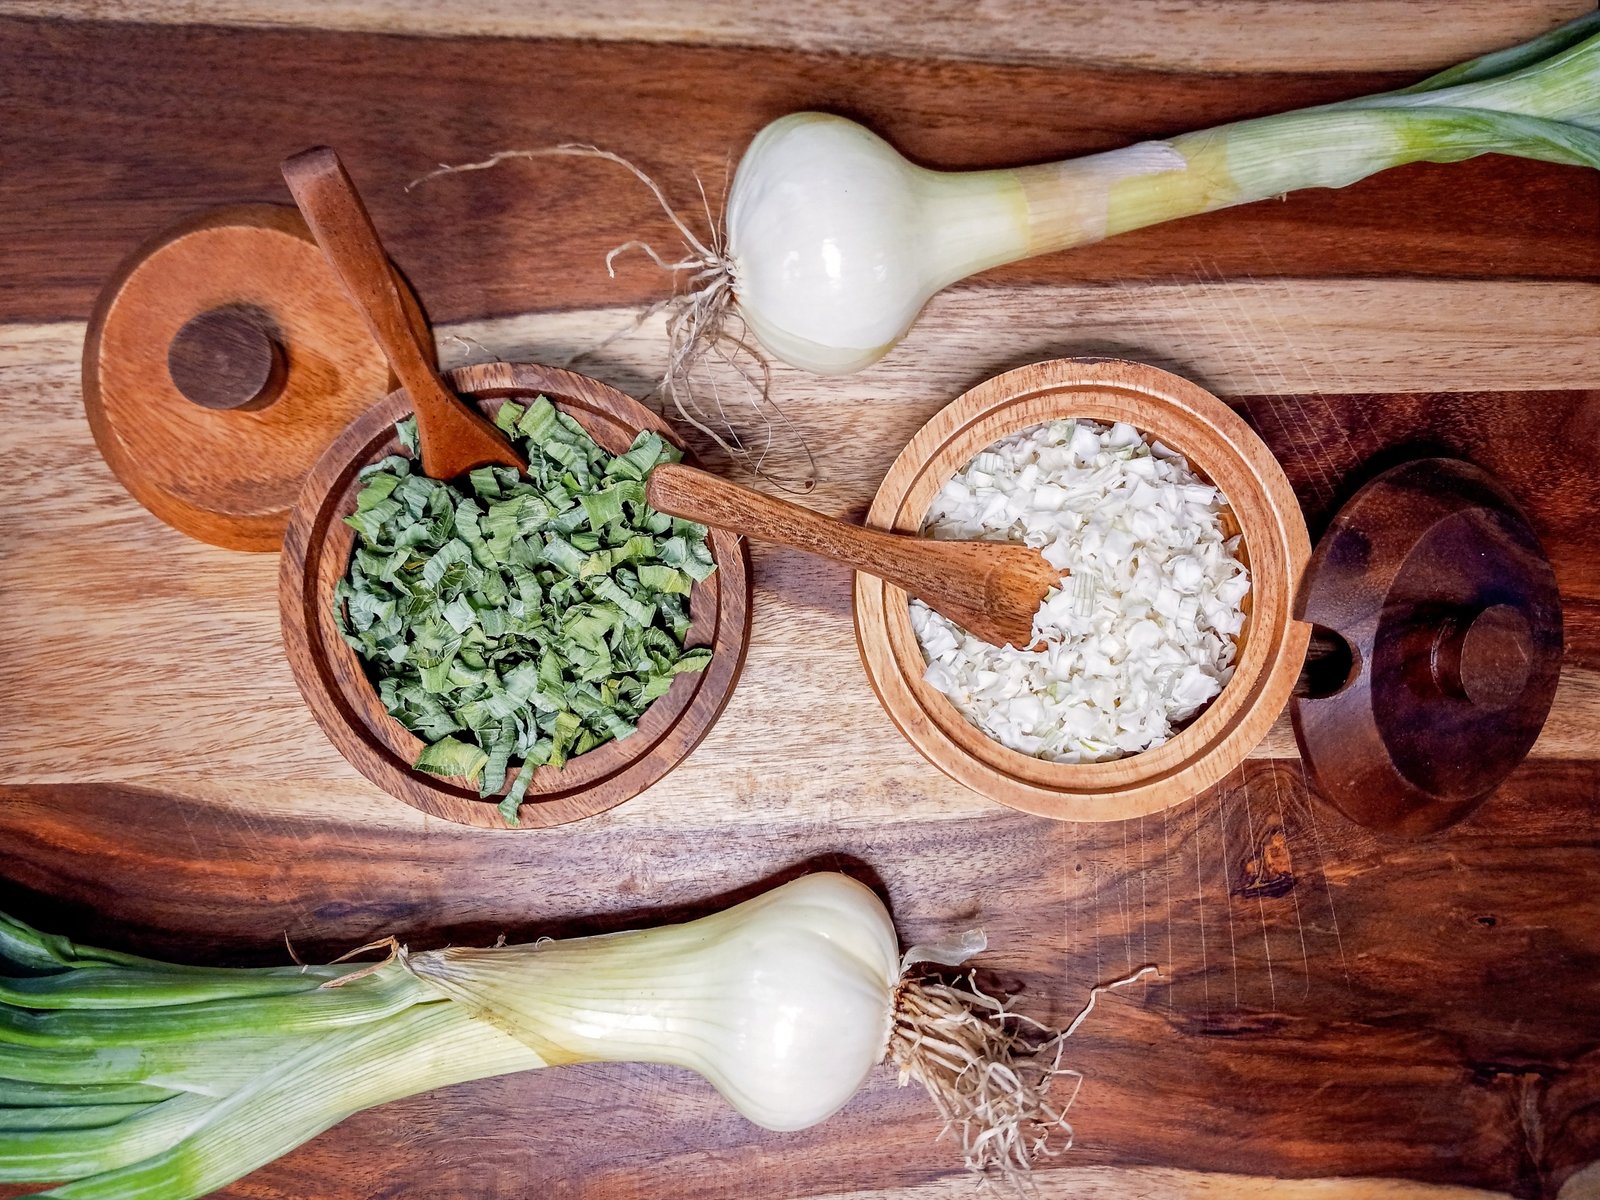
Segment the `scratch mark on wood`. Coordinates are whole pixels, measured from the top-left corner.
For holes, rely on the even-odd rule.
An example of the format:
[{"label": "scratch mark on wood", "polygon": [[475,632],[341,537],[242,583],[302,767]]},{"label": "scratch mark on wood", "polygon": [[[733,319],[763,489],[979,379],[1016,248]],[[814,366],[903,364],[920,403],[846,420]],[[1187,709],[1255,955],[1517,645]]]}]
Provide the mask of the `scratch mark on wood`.
[{"label": "scratch mark on wood", "polygon": [[1327,870],[1327,859],[1323,851],[1319,825],[1315,813],[1316,800],[1312,793],[1303,760],[1297,760],[1302,780],[1302,792],[1309,826],[1312,832],[1318,858],[1317,871],[1322,880],[1329,909],[1331,925],[1339,955],[1341,970],[1347,991],[1351,988],[1350,974],[1338,922],[1334,898]]},{"label": "scratch mark on wood", "polygon": [[1240,1002],[1237,947],[1232,909],[1232,900],[1228,877],[1227,818],[1228,805],[1227,798],[1230,789],[1225,785],[1217,790],[1218,803],[1219,853],[1222,888],[1222,899],[1227,917],[1230,943],[1230,957],[1233,975],[1234,1007],[1238,1009]]},{"label": "scratch mark on wood", "polygon": [[1131,951],[1131,933],[1129,918],[1131,902],[1130,889],[1130,877],[1133,869],[1131,859],[1128,838],[1128,822],[1124,820],[1121,824],[1123,851],[1123,868],[1121,874],[1119,893],[1119,905],[1121,909],[1125,955],[1127,962],[1127,973],[1131,974],[1133,970],[1133,957]]},{"label": "scratch mark on wood", "polygon": [[[1104,977],[1101,949],[1100,920],[1100,904],[1092,904],[1091,909],[1093,924],[1094,956],[1095,968],[1094,977],[1097,981]],[[1090,890],[1097,897],[1099,890],[1098,868],[1091,859],[1090,872]]]},{"label": "scratch mark on wood", "polygon": [[[1144,813],[1139,816],[1139,856],[1140,860],[1139,875],[1141,887],[1141,898],[1140,921],[1142,936],[1142,950],[1141,963],[1150,964],[1149,943],[1148,894],[1147,888],[1148,856],[1145,835]],[[1148,978],[1145,979],[1142,990],[1147,996],[1148,988]]]},{"label": "scratch mark on wood", "polygon": [[[1311,972],[1304,923],[1298,899],[1298,889],[1295,885],[1297,877],[1294,873],[1291,857],[1289,865],[1289,873],[1290,885],[1288,890],[1293,902],[1296,924],[1302,955],[1302,961],[1305,980],[1304,996],[1309,996],[1311,988]],[[1274,794],[1277,802],[1280,825],[1283,835],[1287,839],[1288,824],[1286,810],[1282,795],[1279,767],[1275,763],[1271,768]]]},{"label": "scratch mark on wood", "polygon": [[1192,803],[1195,815],[1196,869],[1197,890],[1196,894],[1200,936],[1199,941],[1202,959],[1202,975],[1206,1015],[1208,1022],[1211,1014],[1210,1006],[1208,957],[1205,930],[1203,897],[1202,857],[1199,852],[1201,824],[1199,813],[1200,798],[1196,796]]},{"label": "scratch mark on wood", "polygon": [[[1162,809],[1163,835],[1163,871],[1166,894],[1167,958],[1167,970],[1175,974],[1176,970],[1174,951],[1174,911],[1172,903],[1172,858],[1169,845],[1169,808]],[[1167,995],[1170,1014],[1174,1006],[1174,988],[1169,985]]]},{"label": "scratch mark on wood", "polygon": [[[1318,501],[1330,507],[1338,492],[1338,487],[1331,464],[1338,458],[1329,454],[1323,427],[1330,427],[1338,431],[1348,444],[1348,435],[1337,421],[1326,399],[1316,390],[1314,374],[1306,357],[1290,337],[1275,311],[1271,316],[1296,364],[1304,370],[1308,385],[1306,395],[1296,397],[1292,404],[1280,400],[1269,404],[1291,442],[1305,440],[1315,444],[1318,452],[1313,459],[1316,471],[1314,483],[1319,492]],[[1263,393],[1271,393],[1266,376],[1270,367],[1265,348],[1269,344],[1241,296],[1239,280],[1225,280],[1220,269],[1215,269],[1215,278],[1206,280],[1221,286],[1250,328],[1252,337],[1245,347],[1256,365],[1251,369]],[[1329,420],[1320,423],[1311,421],[1305,410],[1305,401],[1313,396],[1321,402]],[[1288,419],[1292,414],[1310,437],[1303,439],[1292,433]]]},{"label": "scratch mark on wood", "polygon": [[[1258,888],[1256,895],[1265,955],[1266,970],[1272,1011],[1276,1011],[1276,990],[1272,954],[1268,926],[1265,915],[1265,898]],[[1257,845],[1253,819],[1249,781],[1245,776],[1241,765],[1241,790],[1245,807],[1247,844],[1253,848]]]}]

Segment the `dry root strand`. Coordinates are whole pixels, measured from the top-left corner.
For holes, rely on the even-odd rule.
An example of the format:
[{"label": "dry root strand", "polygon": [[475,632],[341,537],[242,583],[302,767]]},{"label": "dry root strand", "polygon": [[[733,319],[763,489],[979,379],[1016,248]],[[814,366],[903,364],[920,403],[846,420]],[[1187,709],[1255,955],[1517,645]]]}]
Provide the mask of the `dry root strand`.
[{"label": "dry root strand", "polygon": [[[958,1136],[968,1168],[1023,1189],[1037,1159],[1055,1157],[1071,1147],[1073,1134],[1066,1116],[1082,1084],[1082,1073],[1061,1064],[1066,1040],[1079,1028],[1102,992],[1128,985],[1158,971],[1146,965],[1132,975],[1092,989],[1086,1005],[1066,1029],[1057,1032],[1009,1008],[1009,1002],[984,992],[971,972],[956,982],[907,976],[897,986],[889,1052],[902,1086],[915,1079],[924,1085],[944,1121],[944,1132]],[[1051,1098],[1060,1079],[1073,1080],[1064,1101]]]}]

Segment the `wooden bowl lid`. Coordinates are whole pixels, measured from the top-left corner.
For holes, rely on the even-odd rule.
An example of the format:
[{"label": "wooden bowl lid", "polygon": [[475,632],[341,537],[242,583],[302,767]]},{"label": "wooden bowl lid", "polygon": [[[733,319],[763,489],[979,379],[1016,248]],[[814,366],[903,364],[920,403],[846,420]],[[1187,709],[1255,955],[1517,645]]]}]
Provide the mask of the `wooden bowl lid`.
[{"label": "wooden bowl lid", "polygon": [[1539,734],[1553,701],[1563,651],[1562,612],[1555,575],[1528,520],[1510,495],[1483,471],[1464,462],[1432,457],[1393,467],[1367,484],[1337,513],[1307,568],[1299,616],[1342,637],[1350,649],[1350,670],[1331,696],[1296,698],[1290,710],[1303,755],[1321,796],[1362,825],[1412,835],[1437,830],[1466,816],[1525,757]]},{"label": "wooden bowl lid", "polygon": [[1229,407],[1196,385],[1151,366],[1118,360],[1066,359],[1033,364],[995,377],[957,398],[917,433],[891,467],[868,513],[868,525],[908,533],[918,532],[934,497],[947,480],[982,450],[1005,436],[1051,420],[1076,416],[1103,422],[1123,421],[1185,455],[1194,469],[1220,487],[1242,534],[1242,553],[1253,580],[1233,678],[1207,708],[1165,744],[1109,763],[1066,764],[1037,759],[1003,747],[967,721],[949,700],[923,680],[926,663],[910,623],[906,593],[867,575],[855,577],[855,610],[858,641],[869,680],[894,723],[921,753],[948,775],[1002,804],[1055,819],[1089,821],[1121,820],[1152,813],[1180,802],[1222,778],[1255,747],[1283,709],[1303,664],[1311,629],[1293,617],[1294,594],[1311,549],[1304,519],[1282,469],[1259,438]]},{"label": "wooden bowl lid", "polygon": [[[159,518],[192,537],[230,549],[276,552],[301,483],[320,455],[350,421],[394,386],[385,360],[294,208],[253,204],[206,211],[158,234],[124,261],[100,295],[89,323],[83,358],[83,388],[88,420],[102,455],[129,492]],[[418,329],[427,325],[407,284],[400,289]]]},{"label": "wooden bowl lid", "polygon": [[[358,655],[342,640],[334,620],[333,591],[348,567],[355,535],[342,518],[354,509],[359,469],[401,449],[393,425],[412,412],[407,394],[398,390],[365,412],[337,438],[310,472],[284,537],[279,579],[281,621],[286,650],[296,681],[317,722],[345,758],[381,789],[423,811],[461,824],[506,829],[495,798],[479,799],[477,788],[462,780],[436,777],[411,767],[424,744],[385,711]],[[563,768],[537,768],[519,813],[519,829],[540,828],[566,823],[612,808],[659,780],[693,750],[721,713],[738,679],[749,638],[750,582],[746,547],[738,536],[713,529],[708,540],[718,569],[691,591],[688,645],[712,648],[712,662],[701,672],[678,675],[668,692],[648,706],[635,733],[570,760]],[[611,453],[625,452],[639,430],[652,430],[681,446],[680,438],[663,419],[614,387],[569,371],[528,364],[492,363],[460,368],[444,374],[453,389],[492,416],[503,399],[546,395]]]}]

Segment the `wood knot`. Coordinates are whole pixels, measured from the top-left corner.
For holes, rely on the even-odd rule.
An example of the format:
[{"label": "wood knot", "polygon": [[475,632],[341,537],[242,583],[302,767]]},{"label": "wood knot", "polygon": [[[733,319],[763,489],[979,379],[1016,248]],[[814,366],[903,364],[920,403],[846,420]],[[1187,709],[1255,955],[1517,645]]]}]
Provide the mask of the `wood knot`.
[{"label": "wood knot", "polygon": [[1288,893],[1295,885],[1291,855],[1283,829],[1274,829],[1257,850],[1244,864],[1243,882],[1232,891],[1234,895],[1245,897],[1280,897]]}]

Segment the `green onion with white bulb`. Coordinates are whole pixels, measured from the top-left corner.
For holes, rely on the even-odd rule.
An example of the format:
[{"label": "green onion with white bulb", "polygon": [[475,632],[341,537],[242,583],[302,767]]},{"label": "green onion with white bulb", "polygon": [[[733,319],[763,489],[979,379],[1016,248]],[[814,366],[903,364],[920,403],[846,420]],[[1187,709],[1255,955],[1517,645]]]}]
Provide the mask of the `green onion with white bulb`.
[{"label": "green onion with white bulb", "polygon": [[1404,89],[1252,120],[1056,163],[969,172],[942,172],[911,164],[880,137],[851,120],[819,112],[790,113],[760,131],[739,161],[729,193],[723,225],[702,238],[673,210],[658,186],[632,162],[585,144],[499,152],[482,161],[437,168],[422,179],[555,155],[601,158],[626,167],[650,188],[683,239],[686,254],[671,262],[641,241],[626,241],[606,258],[637,247],[689,285],[668,302],[670,351],[661,386],[681,416],[737,458],[751,458],[759,471],[766,450],[747,447],[728,419],[721,389],[714,380],[700,392],[691,381],[699,364],[719,360],[742,376],[757,407],[768,398],[767,356],[819,374],[849,374],[875,362],[901,342],[931,296],[969,275],[1013,261],[1086,245],[1126,231],[1310,188],[1342,188],[1388,168],[1415,162],[1456,162],[1489,152],[1600,169],[1600,11],[1577,19],[1523,45],[1482,56]]},{"label": "green onion with white bulb", "polygon": [[1075,1073],[1059,1065],[1064,1033],[1045,1032],[975,986],[921,976],[917,963],[957,964],[983,948],[982,937],[900,953],[890,915],[870,889],[840,874],[808,875],[716,914],[675,926],[521,945],[411,952],[391,940],[381,963],[256,969],[187,967],[77,945],[0,915],[0,1184],[58,1184],[43,1195],[78,1200],[191,1200],[226,1185],[362,1109],[449,1084],[577,1062],[632,1061],[684,1066],[706,1078],[744,1117],[769,1130],[794,1130],[822,1121],[845,1104],[882,1060],[926,1086],[972,1168],[1018,1177],[1055,1132],[1071,1137],[1064,1115],[1073,1095],[1052,1097],[1052,1082]]},{"label": "green onion with white bulb", "polygon": [[960,173],[929,170],[909,163],[879,137],[852,121],[820,113],[796,113],[775,121],[758,134],[738,165],[726,208],[726,239],[693,243],[699,287],[715,298],[694,316],[695,333],[714,333],[729,304],[770,354],[797,367],[825,374],[856,372],[896,346],[933,294],[970,274],[1016,260],[1083,245],[1129,230],[1314,187],[1339,188],[1391,167],[1418,161],[1454,162],[1490,152],[1600,169],[1600,13],[1593,13],[1519,47],[1476,59],[1399,91],[1257,119],[1047,165]]}]

